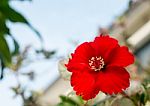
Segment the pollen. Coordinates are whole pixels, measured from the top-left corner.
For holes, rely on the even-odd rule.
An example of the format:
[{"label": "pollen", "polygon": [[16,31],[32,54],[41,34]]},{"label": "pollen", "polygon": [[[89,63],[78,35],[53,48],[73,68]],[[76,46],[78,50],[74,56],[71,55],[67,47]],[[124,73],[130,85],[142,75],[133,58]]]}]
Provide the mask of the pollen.
[{"label": "pollen", "polygon": [[104,68],[105,63],[104,65],[104,60],[101,56],[99,57],[95,56],[97,57],[92,57],[89,61],[89,66],[90,66],[92,70],[97,71],[101,71],[102,68]]}]

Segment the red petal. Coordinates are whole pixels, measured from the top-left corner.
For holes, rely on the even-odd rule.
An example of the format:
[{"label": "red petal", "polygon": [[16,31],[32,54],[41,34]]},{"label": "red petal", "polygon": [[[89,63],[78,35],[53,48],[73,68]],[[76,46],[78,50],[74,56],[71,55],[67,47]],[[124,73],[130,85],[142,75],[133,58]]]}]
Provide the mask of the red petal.
[{"label": "red petal", "polygon": [[71,77],[71,84],[73,88],[76,92],[76,94],[82,96],[84,100],[92,99],[93,98],[98,94],[99,90],[100,89],[96,88],[95,83],[95,78],[90,74],[86,72],[82,72],[84,73],[73,73]]},{"label": "red petal", "polygon": [[114,93],[115,94],[122,92],[122,90],[127,88],[128,86],[129,88],[129,77],[130,77],[128,72],[123,68],[119,67],[110,67],[105,70],[102,71],[104,72],[100,72],[97,77],[97,86],[99,86],[100,90],[101,91],[105,93],[110,94],[110,95]]},{"label": "red petal", "polygon": [[83,63],[69,62],[66,66],[68,71],[73,72],[80,72],[87,71],[91,71],[91,70],[89,66],[90,65],[88,65],[84,63]]},{"label": "red petal", "polygon": [[98,56],[102,56],[104,59],[106,63],[107,59],[107,58],[110,52],[115,48],[119,46],[118,43],[119,42],[115,39],[108,36],[99,36],[95,38],[94,42],[91,43],[91,46],[95,49],[97,57]]},{"label": "red petal", "polygon": [[94,57],[94,52],[95,54],[94,50],[88,42],[86,42],[82,44],[77,47],[77,49],[76,49],[74,54],[72,54],[72,59],[69,59],[69,61],[67,65],[66,63],[67,70],[71,72],[73,72],[77,70],[82,72],[83,68],[85,71],[85,69],[90,70],[88,69],[89,67],[89,60],[93,55]]},{"label": "red petal", "polygon": [[87,63],[90,58],[95,55],[94,52],[95,54],[94,50],[88,42],[84,42],[86,43],[82,43],[82,44],[78,46],[73,55],[72,59],[75,59],[75,61],[80,62],[86,62]]},{"label": "red petal", "polygon": [[130,53],[127,47],[123,46],[124,47],[119,47],[112,52],[109,57],[109,61],[108,66],[118,66],[125,67],[133,63],[134,62],[134,58],[133,54]]}]

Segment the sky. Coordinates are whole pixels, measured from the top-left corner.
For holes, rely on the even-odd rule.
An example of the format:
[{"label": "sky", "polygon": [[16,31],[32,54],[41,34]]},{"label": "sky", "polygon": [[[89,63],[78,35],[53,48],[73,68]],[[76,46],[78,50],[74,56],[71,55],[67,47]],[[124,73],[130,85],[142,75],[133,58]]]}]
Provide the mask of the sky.
[{"label": "sky", "polygon": [[[96,35],[99,27],[105,27],[111,24],[114,19],[124,11],[127,9],[129,0],[34,0],[31,2],[27,1],[23,2],[15,1],[15,0],[10,3],[16,10],[22,13],[37,30],[41,33],[44,40],[44,45],[45,49],[50,50],[57,50],[57,55],[62,56],[72,52],[75,48],[71,41],[76,41],[80,43],[86,41],[92,40]],[[54,60],[50,60],[37,62],[30,65],[21,71],[33,69],[37,71],[37,77],[33,83],[30,83],[30,88],[35,90],[39,90],[47,87],[58,77],[59,73],[57,67],[58,59],[57,62],[54,58]],[[9,22],[8,24],[11,29],[11,32],[15,37],[19,43],[22,49],[28,45],[32,45],[35,48],[39,48],[41,47],[39,39],[33,31],[25,25],[17,23],[18,24],[13,24]],[[6,70],[5,79],[0,82],[0,105],[5,106],[21,106],[22,103],[20,97],[13,99],[14,94],[9,88],[17,84],[16,83],[15,79],[11,72],[7,71]],[[22,78],[22,83],[27,84],[26,79]]]}]

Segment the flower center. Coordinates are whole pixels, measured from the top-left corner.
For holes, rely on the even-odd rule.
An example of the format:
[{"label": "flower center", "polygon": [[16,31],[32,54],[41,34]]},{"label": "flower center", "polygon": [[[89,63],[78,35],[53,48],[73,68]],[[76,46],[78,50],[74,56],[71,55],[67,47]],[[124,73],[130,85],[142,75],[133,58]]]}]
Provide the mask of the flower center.
[{"label": "flower center", "polygon": [[90,66],[92,70],[96,71],[100,71],[103,67],[104,69],[104,64],[105,66],[103,58],[101,56],[99,57],[95,56],[97,57],[92,57],[89,61],[89,66]]}]

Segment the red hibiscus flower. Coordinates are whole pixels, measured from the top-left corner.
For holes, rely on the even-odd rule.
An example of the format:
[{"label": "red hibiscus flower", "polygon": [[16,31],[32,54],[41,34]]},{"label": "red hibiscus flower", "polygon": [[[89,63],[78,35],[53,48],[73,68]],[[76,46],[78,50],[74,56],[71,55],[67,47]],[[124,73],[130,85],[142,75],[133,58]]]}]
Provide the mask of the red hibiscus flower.
[{"label": "red hibiscus flower", "polygon": [[117,40],[113,38],[112,38],[107,35],[107,36],[97,36],[93,42],[86,42],[78,46],[74,53],[73,52],[72,57],[66,65],[68,72],[72,72],[71,79],[71,85],[76,92],[76,94],[82,96],[84,100],[88,100],[93,98],[101,91],[107,94],[116,94],[121,92],[126,89],[129,85],[129,78],[130,78],[129,74],[124,67],[125,67],[134,62],[134,56],[129,52],[127,47],[125,46],[121,46],[119,45]]}]

